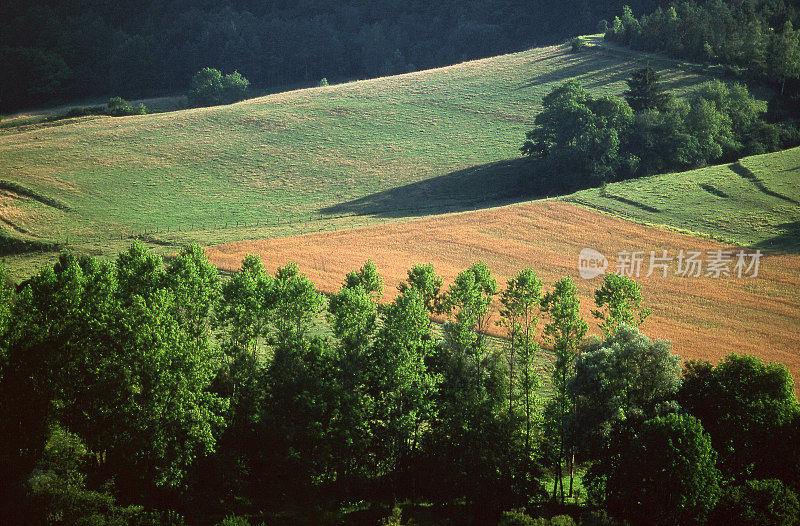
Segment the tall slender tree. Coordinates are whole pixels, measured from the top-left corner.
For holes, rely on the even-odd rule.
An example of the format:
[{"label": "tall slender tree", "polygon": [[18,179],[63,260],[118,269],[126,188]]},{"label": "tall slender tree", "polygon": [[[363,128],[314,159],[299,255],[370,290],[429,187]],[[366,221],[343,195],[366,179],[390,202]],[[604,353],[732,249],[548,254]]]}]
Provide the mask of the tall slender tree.
[{"label": "tall slender tree", "polygon": [[562,465],[565,455],[569,452],[570,480],[569,494],[572,495],[574,479],[574,449],[571,444],[567,444],[569,415],[572,407],[572,402],[567,388],[574,370],[574,364],[580,344],[588,330],[588,326],[580,313],[580,306],[577,296],[577,291],[573,282],[568,276],[556,282],[553,290],[545,294],[541,303],[541,309],[548,314],[549,320],[544,329],[544,334],[555,355],[555,362],[552,375],[555,392],[554,402],[558,428],[557,464],[556,477],[553,489],[553,498],[556,499],[557,485],[560,485],[562,504],[565,499],[563,480]]}]

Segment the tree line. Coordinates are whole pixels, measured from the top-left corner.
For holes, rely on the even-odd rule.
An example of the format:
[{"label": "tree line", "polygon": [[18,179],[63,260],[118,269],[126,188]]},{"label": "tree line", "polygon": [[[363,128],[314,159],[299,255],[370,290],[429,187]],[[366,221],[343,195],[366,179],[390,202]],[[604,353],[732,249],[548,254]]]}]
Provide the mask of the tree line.
[{"label": "tree line", "polygon": [[607,39],[622,43],[637,49],[660,52],[675,57],[706,63],[734,66],[728,73],[737,74],[740,67],[749,77],[772,83],[782,97],[777,97],[772,103],[779,105],[782,112],[788,113],[795,118],[800,117],[799,91],[800,87],[800,35],[796,28],[800,22],[800,10],[795,2],[784,1],[752,0],[729,2],[722,0],[692,1],[672,1],[637,19],[630,6],[624,6],[621,15],[615,17],[611,23],[600,23]]},{"label": "tree line", "polygon": [[[702,524],[732,517],[752,516],[754,523],[797,524],[800,481],[800,409],[786,367],[732,354],[717,365],[691,360],[683,368],[666,341],[652,341],[637,328],[649,315],[638,284],[625,276],[606,274],[594,297],[602,337],[590,337],[571,278],[562,278],[548,289],[530,268],[521,271],[500,288],[487,265],[475,262],[446,287],[431,265],[414,265],[392,301],[382,304],[383,282],[372,261],[347,274],[340,290],[326,299],[292,263],[269,275],[257,256],[246,256],[240,271],[224,281],[198,246],[189,246],[167,263],[138,243],[112,261],[63,253],[56,264],[15,287],[3,280],[0,290],[0,486],[3,514],[14,523],[59,524],[207,524],[244,525],[264,521],[323,522],[348,503],[369,503],[377,513],[396,502],[425,502],[446,507],[452,521],[536,525],[531,515],[568,510],[567,499],[577,494],[575,469],[589,467],[583,481],[589,505],[578,511],[589,524]],[[508,337],[501,346],[491,345],[485,334],[495,308]],[[399,525],[402,513],[398,510],[383,523]],[[447,317],[440,327],[432,325],[431,314]]]},{"label": "tree line", "polygon": [[[227,72],[238,71],[259,89],[316,84],[322,77],[337,81],[380,76],[430,68],[556,42],[572,35],[593,31],[599,18],[610,18],[622,7],[622,0],[600,3],[570,0],[556,4],[544,1],[500,0],[424,2],[305,0],[291,3],[255,0],[227,0],[219,3],[206,0],[115,2],[107,0],[45,1],[6,0],[0,6],[0,112],[8,112],[34,104],[115,95],[131,98],[184,91],[192,76],[207,65]],[[654,0],[638,0],[632,4],[638,9],[653,9]]]},{"label": "tree line", "polygon": [[800,141],[800,129],[794,120],[778,121],[771,112],[763,112],[760,104],[743,84],[717,80],[706,82],[687,98],[680,100],[664,89],[658,73],[649,65],[634,72],[627,82],[629,89],[622,96],[594,96],[576,81],[570,81],[554,89],[542,101],[543,110],[534,119],[535,128],[528,132],[521,150],[522,154],[545,161],[537,165],[533,184],[543,188],[555,187],[565,191],[620,180],[694,168],[722,162],[732,162],[743,156],[765,153],[797,145]]}]

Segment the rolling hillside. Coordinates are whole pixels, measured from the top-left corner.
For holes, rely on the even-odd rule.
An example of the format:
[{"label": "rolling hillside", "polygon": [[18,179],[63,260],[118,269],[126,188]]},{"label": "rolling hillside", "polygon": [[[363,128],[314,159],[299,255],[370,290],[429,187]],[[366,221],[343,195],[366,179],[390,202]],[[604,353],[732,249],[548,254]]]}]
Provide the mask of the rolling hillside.
[{"label": "rolling hillside", "polygon": [[[468,209],[501,203],[517,198],[522,179],[528,176],[517,151],[525,131],[530,127],[542,96],[568,79],[578,79],[594,92],[620,94],[631,71],[644,63],[638,54],[593,46],[578,54],[569,54],[567,45],[553,46],[411,74],[273,95],[226,106],[123,118],[91,117],[42,126],[0,130],[0,176],[1,184],[0,215],[8,234],[24,238],[66,241],[79,251],[114,252],[132,236],[141,234],[161,245],[194,240],[211,243],[336,228],[386,219]],[[668,87],[683,94],[705,78],[680,68],[671,60],[652,63],[661,69]],[[45,196],[49,203],[31,196]]]},{"label": "rolling hillside", "polygon": [[598,188],[583,190],[565,198],[565,200],[612,213],[621,217],[650,224],[662,225],[727,241],[768,250],[776,250],[800,253],[800,147],[789,150],[744,158],[736,163],[609,184],[603,192]]}]

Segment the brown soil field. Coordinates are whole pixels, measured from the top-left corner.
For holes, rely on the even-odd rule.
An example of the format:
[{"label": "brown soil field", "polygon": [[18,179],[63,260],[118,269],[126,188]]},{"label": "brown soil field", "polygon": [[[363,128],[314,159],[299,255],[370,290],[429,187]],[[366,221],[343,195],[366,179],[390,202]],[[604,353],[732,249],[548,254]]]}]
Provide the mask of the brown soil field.
[{"label": "brown soil field", "polygon": [[593,293],[602,279],[583,280],[578,274],[578,255],[584,247],[594,248],[609,258],[609,271],[618,270],[620,251],[644,251],[640,277],[645,303],[654,312],[640,328],[651,337],[671,340],[674,352],[685,359],[704,358],[714,362],[732,352],[754,354],[766,360],[784,363],[800,385],[800,256],[768,253],[762,255],[757,276],[729,277],[677,277],[677,259],[671,261],[666,278],[658,269],[648,278],[650,251],[676,258],[680,250],[702,252],[705,273],[710,250],[740,251],[737,247],[660,228],[630,222],[603,213],[564,202],[547,200],[360,228],[257,241],[246,241],[209,247],[206,254],[220,269],[236,271],[246,253],[259,254],[269,270],[293,261],[326,293],[337,292],[347,272],[360,267],[368,258],[373,260],[384,279],[384,300],[389,300],[413,263],[432,263],[448,285],[460,271],[479,259],[489,266],[502,289],[507,279],[525,267],[532,267],[549,288],[559,277],[572,276],[580,292],[583,313],[594,333],[600,333],[591,314]]}]

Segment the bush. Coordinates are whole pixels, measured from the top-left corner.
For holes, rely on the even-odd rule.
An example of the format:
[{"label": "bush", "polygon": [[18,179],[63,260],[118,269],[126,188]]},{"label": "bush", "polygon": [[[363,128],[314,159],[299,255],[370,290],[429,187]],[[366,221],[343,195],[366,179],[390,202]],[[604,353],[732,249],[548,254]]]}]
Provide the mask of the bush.
[{"label": "bush", "polygon": [[[379,523],[380,526],[403,526],[402,519],[402,511],[399,506],[395,505],[392,509],[391,513],[386,517],[382,519]],[[413,520],[410,520],[408,524],[414,524]]]},{"label": "bush", "polygon": [[63,118],[69,118],[80,117],[90,115],[103,115],[108,113],[106,107],[100,106],[91,106],[89,107],[77,107],[71,108],[62,114],[56,116],[51,120],[57,120]]},{"label": "bush", "polygon": [[575,522],[569,515],[561,515],[555,516],[550,519],[542,518],[534,518],[525,513],[522,509],[513,509],[503,513],[503,516],[498,526],[576,526]]},{"label": "bush", "polygon": [[328,79],[324,77],[319,81],[318,86],[319,87],[324,87],[329,85]]},{"label": "bush", "polygon": [[715,453],[711,446],[711,440],[698,420],[690,415],[670,414],[645,421],[627,450],[612,468],[608,481],[608,511],[630,520],[633,524],[664,525],[703,523],[717,501],[720,476],[715,464]]},{"label": "bush", "polygon": [[239,516],[228,516],[216,525],[219,526],[252,526],[247,518]]},{"label": "bush", "polygon": [[798,515],[800,511],[797,496],[780,481],[776,479],[746,481],[743,485],[729,487],[723,494],[711,517],[711,524],[732,524],[739,523],[754,526],[793,526],[798,524]]},{"label": "bush", "polygon": [[571,42],[571,52],[574,53],[580,52],[582,50],[586,47],[586,40],[581,37],[575,37]]},{"label": "bush", "polygon": [[237,71],[234,71],[233,73],[226,75],[222,78],[222,104],[228,104],[242,100],[246,97],[250,82]]},{"label": "bush", "polygon": [[124,99],[120,97],[112,97],[108,102],[106,109],[106,114],[113,116],[144,115],[148,112],[144,104],[140,103],[138,105],[134,106]]},{"label": "bush", "polygon": [[498,526],[536,526],[537,523],[535,519],[526,514],[522,509],[512,509],[512,510],[504,512],[501,520]]},{"label": "bush", "polygon": [[206,67],[201,70],[192,78],[190,90],[187,96],[190,106],[209,106],[234,102],[245,99],[250,82],[237,71],[223,76],[219,70]]},{"label": "bush", "polygon": [[164,512],[152,511],[142,514],[135,523],[136,526],[185,526],[185,518],[181,515],[171,510],[168,510]]}]

